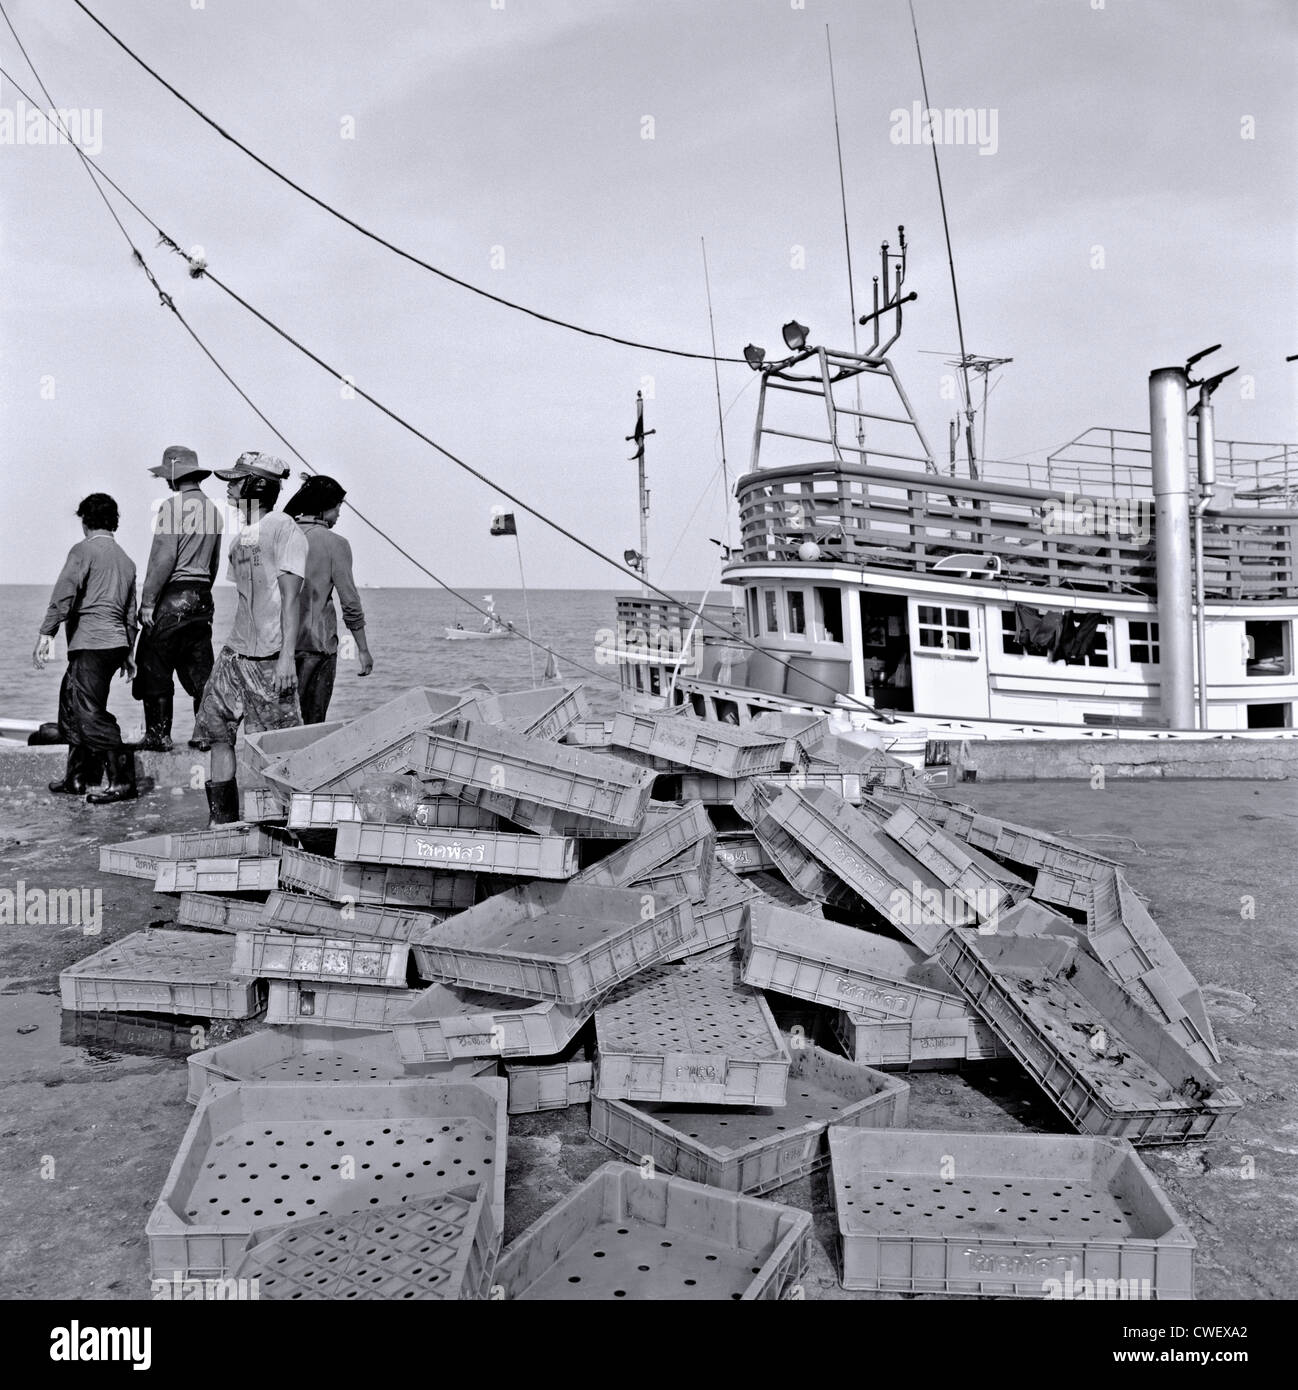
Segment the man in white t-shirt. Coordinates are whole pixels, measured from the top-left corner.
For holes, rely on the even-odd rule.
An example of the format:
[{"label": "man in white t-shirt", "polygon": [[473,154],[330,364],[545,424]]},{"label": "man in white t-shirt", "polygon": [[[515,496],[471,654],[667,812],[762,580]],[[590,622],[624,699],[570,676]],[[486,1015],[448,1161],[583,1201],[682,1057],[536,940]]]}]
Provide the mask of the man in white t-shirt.
[{"label": "man in white t-shirt", "polygon": [[211,742],[211,774],[207,789],[212,826],[241,819],[233,749],[241,721],[246,733],[301,725],[294,654],[299,623],[299,597],[307,562],[307,539],[291,517],[272,511],[289,468],[279,459],[253,451],[242,454],[232,470],[216,470],[216,476],[227,482],[227,497],[243,524],[228,548],[227,572],[237,587],[237,607],[233,625],[206,684],[197,718],[195,735]]}]

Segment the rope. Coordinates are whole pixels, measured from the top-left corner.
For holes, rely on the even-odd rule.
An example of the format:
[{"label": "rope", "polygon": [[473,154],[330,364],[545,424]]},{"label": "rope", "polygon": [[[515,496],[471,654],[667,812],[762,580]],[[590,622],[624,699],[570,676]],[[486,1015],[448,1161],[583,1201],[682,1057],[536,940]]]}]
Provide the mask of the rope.
[{"label": "rope", "polygon": [[209,116],[146,62],[80,0],[74,0],[78,7],[131,59],[210,128],[279,181],[335,219],[402,259],[465,290],[507,308],[560,328],[638,350],[688,359],[745,365],[743,358],[723,357],[648,344],[581,326],[505,299],[436,266],[373,231],[301,185],[259,155]]}]

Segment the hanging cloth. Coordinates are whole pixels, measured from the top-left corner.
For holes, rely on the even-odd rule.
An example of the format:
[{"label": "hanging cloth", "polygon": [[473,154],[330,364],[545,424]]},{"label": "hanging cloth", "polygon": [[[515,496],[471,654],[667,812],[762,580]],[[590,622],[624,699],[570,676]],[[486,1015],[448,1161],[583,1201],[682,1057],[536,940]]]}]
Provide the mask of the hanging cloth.
[{"label": "hanging cloth", "polygon": [[1064,614],[1057,612],[1044,612],[1019,604],[1015,604],[1016,627],[1016,642],[1023,647],[1025,654],[1036,655],[1051,655],[1059,641]]}]

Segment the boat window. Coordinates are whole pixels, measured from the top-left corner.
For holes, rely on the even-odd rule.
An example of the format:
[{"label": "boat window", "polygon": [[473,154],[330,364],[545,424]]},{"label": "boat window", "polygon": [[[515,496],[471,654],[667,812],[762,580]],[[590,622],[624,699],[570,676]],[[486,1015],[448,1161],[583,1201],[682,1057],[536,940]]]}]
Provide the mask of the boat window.
[{"label": "boat window", "polygon": [[1258,620],[1245,622],[1246,654],[1246,674],[1251,677],[1286,675],[1290,673],[1286,636],[1287,623],[1274,620]]},{"label": "boat window", "polygon": [[1088,650],[1082,660],[1082,664],[1093,667],[1108,667],[1110,663],[1110,641],[1111,623],[1105,620],[1097,627]]},{"label": "boat window", "polygon": [[801,590],[790,590],[787,594],[788,620],[788,631],[792,634],[802,635],[806,633],[805,596]]},{"label": "boat window", "polygon": [[1143,664],[1158,664],[1160,660],[1159,651],[1159,623],[1147,620],[1131,620],[1128,625],[1129,637],[1129,658],[1132,663]]},{"label": "boat window", "polygon": [[780,629],[776,592],[772,590],[763,590],[765,610],[765,630],[769,633],[779,633]]},{"label": "boat window", "polygon": [[972,652],[973,648],[970,610],[926,605],[919,605],[917,610],[919,645],[921,649]]},{"label": "boat window", "polygon": [[1001,634],[1002,650],[1003,654],[1022,655],[1026,654],[1023,646],[1017,639],[1018,623],[1014,609],[1001,610]]},{"label": "boat window", "polygon": [[759,611],[757,589],[754,587],[747,590],[748,621],[748,635],[753,638],[760,634],[759,618]]},{"label": "boat window", "polygon": [[1290,728],[1292,721],[1291,706],[1287,703],[1275,703],[1273,704],[1248,704],[1247,709],[1247,727],[1251,729],[1260,728]]},{"label": "boat window", "polygon": [[656,666],[650,666],[648,671],[649,689],[649,693],[655,696],[661,695],[661,679],[660,668]]},{"label": "boat window", "polygon": [[815,587],[816,636],[818,640],[833,643],[843,642],[842,601],[841,591],[837,588],[827,587]]}]

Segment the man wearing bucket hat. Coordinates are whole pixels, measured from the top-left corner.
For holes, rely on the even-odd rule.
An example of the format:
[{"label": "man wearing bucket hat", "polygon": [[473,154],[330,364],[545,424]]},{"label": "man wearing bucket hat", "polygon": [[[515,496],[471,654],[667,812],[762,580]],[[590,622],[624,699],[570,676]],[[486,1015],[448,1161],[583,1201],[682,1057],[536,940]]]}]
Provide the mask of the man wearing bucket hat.
[{"label": "man wearing bucket hat", "polygon": [[334,533],[345,491],[335,479],[319,474],[304,476],[304,483],[284,505],[284,512],[295,519],[308,540],[307,571],[301,598],[301,617],[296,646],[296,663],[302,719],[307,724],[324,722],[334,686],[339,650],[336,614],[332,598],[335,589],[341,602],[343,619],[354,641],[361,677],[373,670],[373,658],[368,648],[362,604],[353,577],[351,547],[345,538]]},{"label": "man wearing bucket hat", "polygon": [[194,732],[211,743],[211,774],[207,789],[212,826],[240,820],[239,794],[235,774],[234,744],[241,721],[246,733],[300,725],[295,658],[300,592],[307,562],[307,540],[291,517],[272,511],[289,468],[280,459],[254,451],[241,454],[232,470],[216,470],[216,476],[227,482],[227,497],[241,520],[240,530],[228,548],[227,569],[237,588],[237,608],[233,624],[205,687]]},{"label": "man wearing bucket hat", "polygon": [[[172,493],[156,510],[148,564],[140,598],[141,633],[136,654],[137,673],[131,693],[144,704],[145,732],[140,749],[170,751],[175,677],[179,679],[197,714],[203,691],[212,670],[212,589],[219,567],[222,524],[219,507],[203,493],[200,484],[211,472],[200,467],[195,451],[184,446],[168,446],[160,464],[148,470],[168,483]],[[205,741],[191,737],[190,746],[205,747]]]}]

